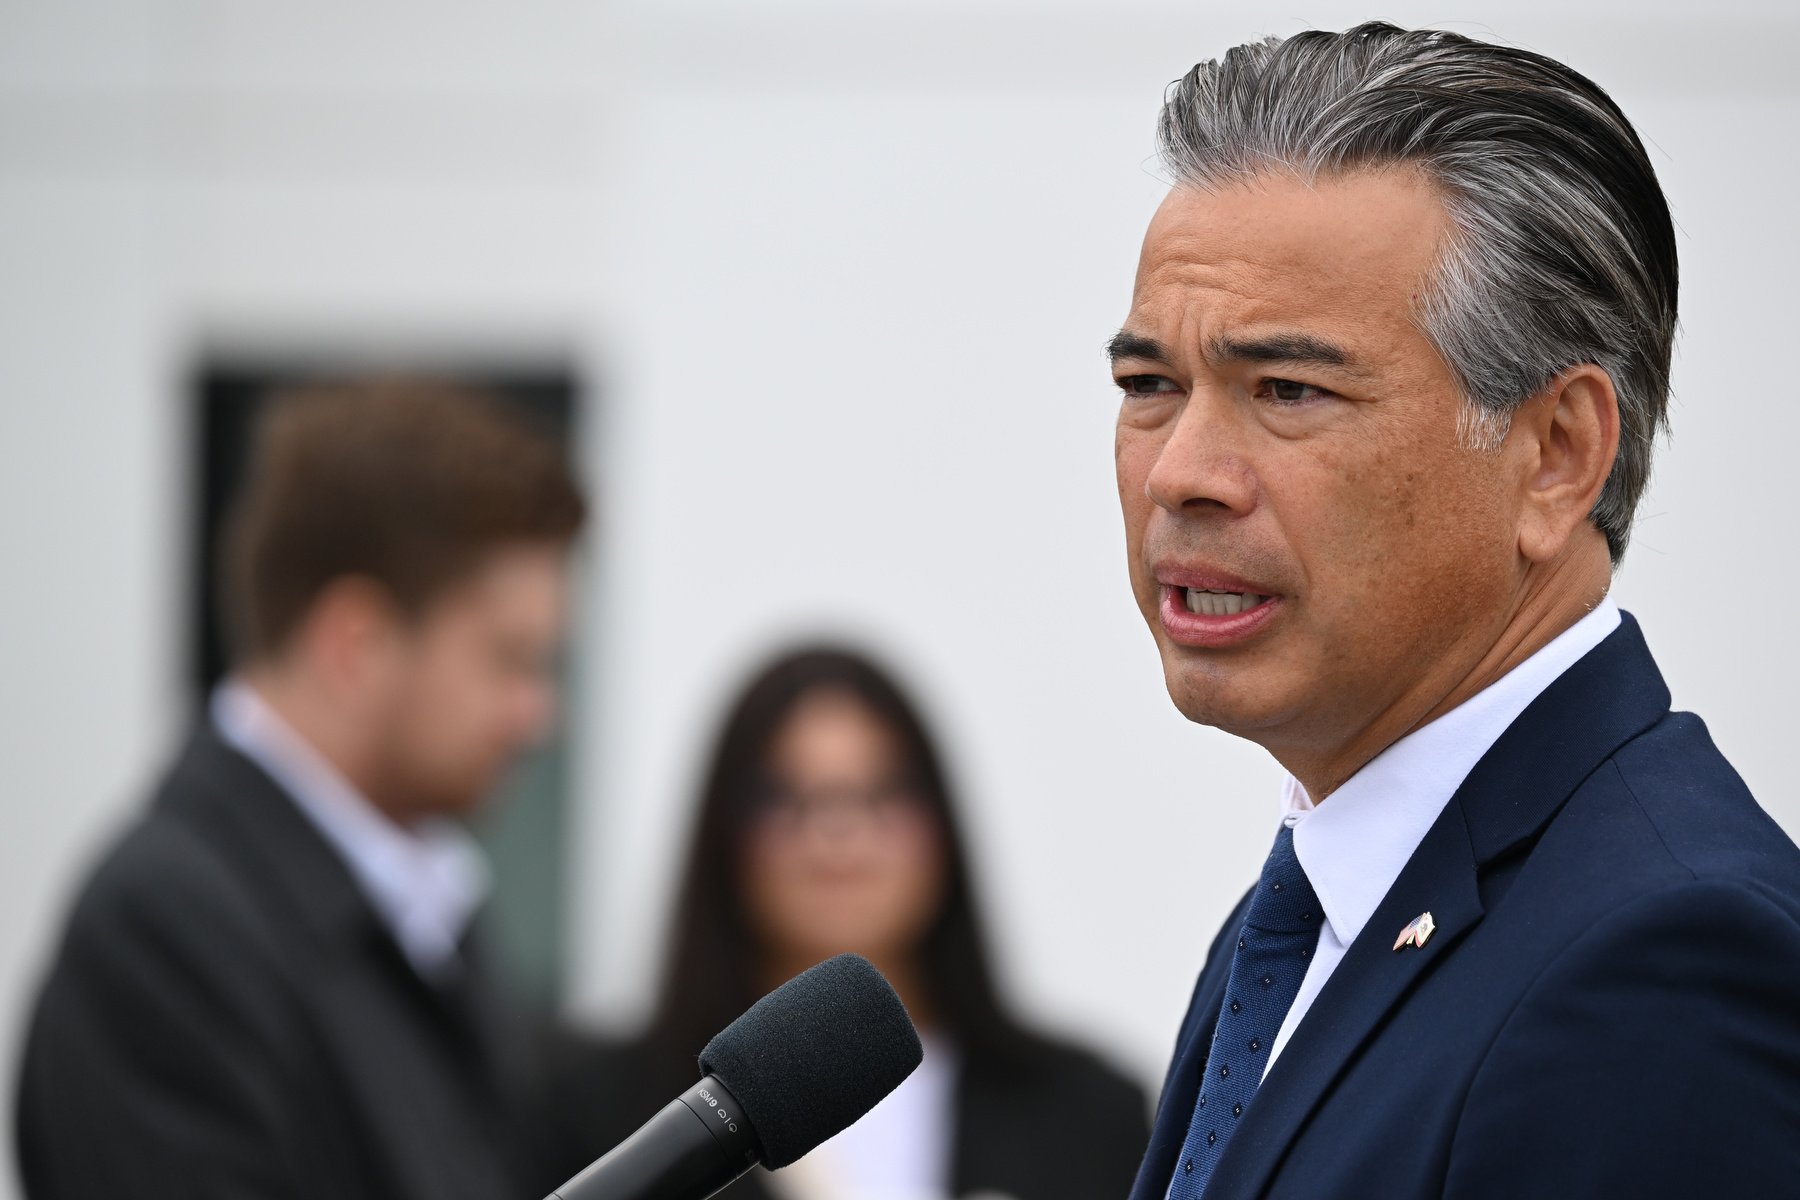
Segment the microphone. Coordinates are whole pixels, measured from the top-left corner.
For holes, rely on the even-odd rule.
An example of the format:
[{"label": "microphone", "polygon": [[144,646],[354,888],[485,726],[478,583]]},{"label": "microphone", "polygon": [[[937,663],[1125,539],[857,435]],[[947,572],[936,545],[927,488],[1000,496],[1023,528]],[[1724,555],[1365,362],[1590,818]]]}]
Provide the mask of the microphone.
[{"label": "microphone", "polygon": [[816,965],[769,993],[709,1042],[698,1058],[703,1077],[622,1143],[552,1193],[549,1200],[705,1200],[760,1162],[773,1169],[789,1165],[860,1118],[913,1072],[923,1058],[921,1042],[899,998],[882,975],[864,958],[846,953]]}]

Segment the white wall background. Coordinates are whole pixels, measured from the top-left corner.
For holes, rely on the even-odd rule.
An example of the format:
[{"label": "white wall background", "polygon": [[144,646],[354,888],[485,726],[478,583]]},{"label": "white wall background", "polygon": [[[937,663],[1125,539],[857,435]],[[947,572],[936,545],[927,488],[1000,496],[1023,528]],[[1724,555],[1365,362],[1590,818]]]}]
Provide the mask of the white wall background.
[{"label": "white wall background", "polygon": [[80,868],[131,810],[181,732],[186,446],[181,378],[199,346],[312,342],[496,353],[573,352],[589,365],[601,393],[589,459],[604,513],[584,632],[575,1008],[595,1019],[629,1024],[647,1005],[696,758],[726,687],[777,640],[822,629],[865,638],[896,661],[938,715],[964,795],[1009,991],[1040,1022],[1084,1035],[1148,1079],[1158,1071],[1208,938],[1265,853],[1276,771],[1259,750],[1184,723],[1165,701],[1153,647],[1130,602],[1110,476],[1111,397],[1099,346],[1124,315],[1138,238],[1162,190],[1150,164],[1160,86],[1244,37],[1381,16],[1501,37],[1563,57],[1612,88],[1651,146],[1680,223],[1686,277],[1674,427],[1618,594],[1643,620],[1681,706],[1700,711],[1768,808],[1800,832],[1800,800],[1783,765],[1800,641],[1779,600],[1800,582],[1800,554],[1785,526],[1799,416],[1782,368],[1800,252],[1789,199],[1800,185],[1800,79],[1786,53],[1800,27],[1785,4],[1568,3],[1016,4],[338,0],[0,0],[0,942],[0,1077],[10,1081],[18,1026]]}]

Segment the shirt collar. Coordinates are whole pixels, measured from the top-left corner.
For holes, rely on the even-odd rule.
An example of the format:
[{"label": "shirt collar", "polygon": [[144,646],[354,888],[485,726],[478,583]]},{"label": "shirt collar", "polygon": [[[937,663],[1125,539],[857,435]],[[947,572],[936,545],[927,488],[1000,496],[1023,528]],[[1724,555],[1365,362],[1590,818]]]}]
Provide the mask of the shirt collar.
[{"label": "shirt collar", "polygon": [[1610,597],[1509,673],[1461,705],[1389,746],[1316,807],[1299,782],[1287,774],[1280,793],[1283,822],[1294,829],[1294,848],[1338,941],[1348,947],[1369,919],[1434,822],[1478,761],[1540,693],[1617,628],[1622,618]]},{"label": "shirt collar", "polygon": [[411,963],[426,978],[443,979],[459,969],[458,944],[489,888],[489,870],[478,844],[461,825],[446,819],[428,819],[406,828],[388,819],[246,682],[231,677],[215,689],[210,706],[212,720],[223,740],[254,762],[275,780],[344,860],[360,888]]}]

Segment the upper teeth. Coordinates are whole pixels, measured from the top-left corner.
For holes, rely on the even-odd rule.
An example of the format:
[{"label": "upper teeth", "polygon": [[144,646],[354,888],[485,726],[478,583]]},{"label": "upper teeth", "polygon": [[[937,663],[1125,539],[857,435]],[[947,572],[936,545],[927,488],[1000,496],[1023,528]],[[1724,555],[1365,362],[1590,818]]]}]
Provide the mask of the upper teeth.
[{"label": "upper teeth", "polygon": [[1265,594],[1225,592],[1189,588],[1184,590],[1187,610],[1196,614],[1216,616],[1234,615],[1254,607],[1269,598]]}]

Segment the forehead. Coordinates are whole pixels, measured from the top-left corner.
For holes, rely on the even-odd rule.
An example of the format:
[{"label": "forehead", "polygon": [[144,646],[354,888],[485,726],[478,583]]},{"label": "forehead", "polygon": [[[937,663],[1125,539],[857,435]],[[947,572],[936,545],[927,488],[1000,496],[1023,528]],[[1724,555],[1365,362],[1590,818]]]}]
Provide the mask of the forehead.
[{"label": "forehead", "polygon": [[884,767],[898,752],[897,739],[891,727],[858,696],[849,690],[827,686],[813,689],[796,701],[777,730],[772,749],[776,758],[784,761],[785,766],[802,769],[822,764]]},{"label": "forehead", "polygon": [[1411,308],[1448,226],[1448,217],[1437,191],[1417,171],[1398,169],[1305,181],[1286,175],[1260,177],[1215,191],[1178,186],[1164,199],[1147,232],[1134,292],[1132,327],[1153,325],[1185,344],[1246,326],[1327,326],[1340,335],[1401,337],[1411,332]]}]

